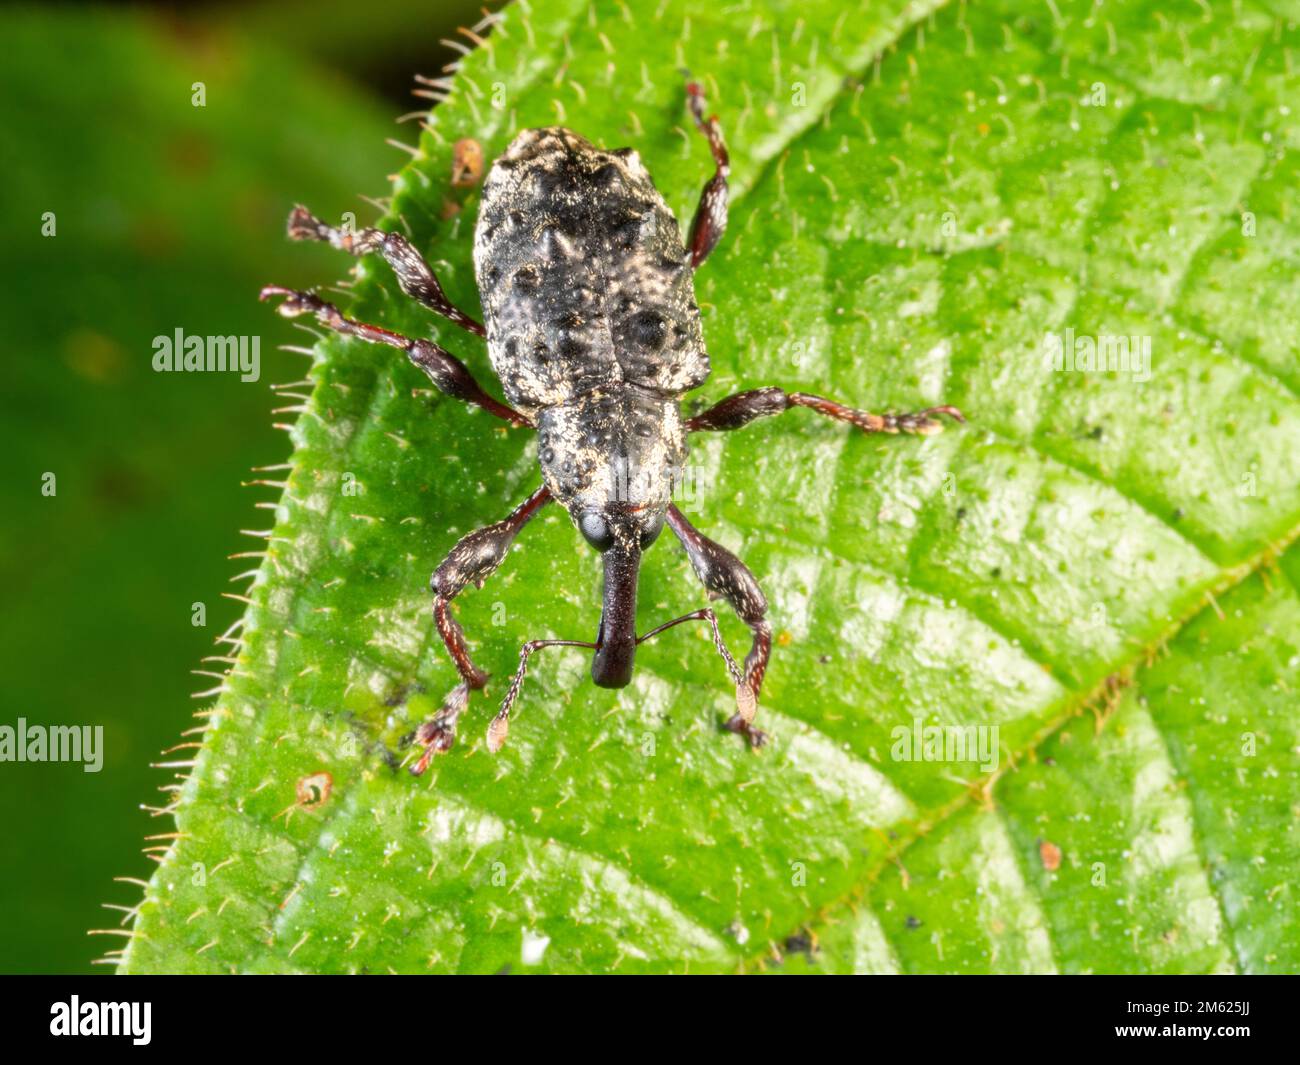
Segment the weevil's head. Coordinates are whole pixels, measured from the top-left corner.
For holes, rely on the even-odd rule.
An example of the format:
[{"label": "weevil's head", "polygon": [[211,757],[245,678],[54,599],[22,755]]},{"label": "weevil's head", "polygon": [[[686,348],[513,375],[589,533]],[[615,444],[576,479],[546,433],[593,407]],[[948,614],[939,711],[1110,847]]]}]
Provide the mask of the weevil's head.
[{"label": "weevil's head", "polygon": [[676,404],[643,408],[625,398],[613,404],[598,396],[578,407],[556,407],[543,412],[539,420],[541,465],[552,494],[567,509],[580,535],[601,555],[604,571],[602,614],[592,666],[592,680],[601,687],[620,688],[630,682],[635,651],[636,595],[641,555],[661,533],[685,450]]}]

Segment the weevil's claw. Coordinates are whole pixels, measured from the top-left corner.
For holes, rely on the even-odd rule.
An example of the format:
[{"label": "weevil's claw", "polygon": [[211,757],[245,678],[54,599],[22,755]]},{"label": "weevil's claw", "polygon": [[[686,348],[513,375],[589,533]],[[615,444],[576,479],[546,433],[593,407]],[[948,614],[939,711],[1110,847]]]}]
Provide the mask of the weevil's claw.
[{"label": "weevil's claw", "polygon": [[900,432],[925,436],[938,434],[943,431],[944,425],[938,415],[945,415],[962,424],[967,420],[958,408],[948,405],[944,405],[904,414],[885,416],[886,423],[885,432]]},{"label": "weevil's claw", "polygon": [[688,107],[697,126],[702,131],[706,131],[706,127],[716,123],[716,116],[705,117],[704,110],[706,105],[703,86],[689,76],[689,72],[682,70],[688,80],[685,87]]},{"label": "weevil's claw", "polygon": [[337,331],[346,331],[345,327],[353,324],[346,321],[336,307],[312,292],[289,289],[278,286],[264,286],[259,295],[259,299],[263,301],[276,296],[284,296],[284,301],[276,309],[279,314],[287,318],[293,318],[306,314],[314,315],[321,324]]},{"label": "weevil's claw", "polygon": [[295,205],[289,215],[286,228],[288,237],[296,241],[320,241],[352,254],[363,254],[377,250],[382,246],[385,234],[378,230],[368,229],[357,232],[331,226],[313,214],[304,205]]},{"label": "weevil's claw", "polygon": [[455,728],[454,723],[449,726],[441,722],[436,717],[428,722],[423,723],[417,731],[415,741],[425,748],[419,759],[409,770],[413,776],[421,776],[427,769],[436,755],[446,753],[455,743]]},{"label": "weevil's claw", "polygon": [[724,728],[728,731],[744,736],[747,740],[751,749],[757,750],[766,744],[768,739],[768,734],[754,727],[750,722],[745,720],[740,713],[736,713],[725,723]]},{"label": "weevil's claw", "polygon": [[424,747],[424,751],[420,758],[410,769],[412,775],[419,776],[426,772],[434,757],[447,752],[455,744],[457,720],[468,704],[469,686],[463,682],[451,692],[435,716],[419,726],[414,735],[414,742]]},{"label": "weevil's claw", "polygon": [[954,406],[944,405],[927,409],[920,413],[928,418],[930,422],[938,427],[933,431],[942,431],[942,421],[936,416],[941,415],[949,417],[959,424],[964,424],[967,420],[960,410]]},{"label": "weevil's claw", "polygon": [[259,300],[264,302],[269,299],[276,296],[290,296],[294,291],[280,286],[268,285],[262,288],[259,293]]},{"label": "weevil's claw", "polygon": [[922,413],[933,415],[942,414],[952,418],[959,423],[965,423],[967,420],[962,412],[954,406],[946,405],[930,408]]},{"label": "weevil's claw", "polygon": [[287,234],[289,238],[296,241],[309,240],[322,240],[328,237],[328,228],[303,205],[295,205],[289,216],[287,224]]},{"label": "weevil's claw", "polygon": [[308,313],[314,313],[320,305],[319,299],[308,293],[273,285],[269,285],[262,288],[259,294],[259,300],[264,302],[275,297],[284,297],[284,301],[276,309],[281,316],[291,318]]}]

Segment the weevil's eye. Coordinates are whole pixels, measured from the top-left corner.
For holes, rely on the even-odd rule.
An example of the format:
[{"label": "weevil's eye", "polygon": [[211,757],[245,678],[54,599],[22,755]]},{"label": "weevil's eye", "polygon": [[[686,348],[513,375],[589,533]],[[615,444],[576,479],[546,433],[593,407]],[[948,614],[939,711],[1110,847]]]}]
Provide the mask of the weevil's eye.
[{"label": "weevil's eye", "polygon": [[661,512],[655,515],[648,526],[642,532],[640,538],[640,545],[643,550],[649,546],[657,539],[661,532],[665,521],[665,514]]},{"label": "weevil's eye", "polygon": [[609,525],[601,514],[596,511],[588,511],[581,513],[578,523],[579,530],[590,545],[597,550],[603,552],[610,549],[613,545],[613,533]]},{"label": "weevil's eye", "polygon": [[664,317],[657,312],[648,310],[637,313],[629,323],[631,338],[638,344],[649,350],[657,350],[663,346],[667,335],[667,323]]}]

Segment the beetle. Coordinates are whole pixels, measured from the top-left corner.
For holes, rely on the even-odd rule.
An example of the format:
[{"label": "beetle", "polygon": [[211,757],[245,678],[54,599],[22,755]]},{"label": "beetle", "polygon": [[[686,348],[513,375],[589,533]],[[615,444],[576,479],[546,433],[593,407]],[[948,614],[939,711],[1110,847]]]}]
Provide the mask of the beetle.
[{"label": "beetle", "polygon": [[[431,576],[434,621],[461,679],[434,716],[413,734],[423,751],[411,771],[418,775],[454,743],[457,721],[490,677],[476,666],[450,603],[472,582],[479,587],[498,568],[519,531],[549,502],[559,502],[603,562],[603,602],[595,640],[533,640],[522,646],[518,669],[486,734],[489,751],[499,751],[532,654],[546,647],[579,647],[592,651],[591,678],[599,686],[618,689],[630,683],[637,646],[684,621],[706,621],[736,689],[736,710],[724,726],[758,748],[766,737],[753,724],[772,643],[766,598],[752,573],[734,554],[696,530],[673,502],[674,481],[686,458],[688,433],[736,430],[759,418],[802,407],[870,433],[932,434],[942,428],[941,416],[965,420],[954,406],[937,406],[909,413],[871,414],[819,396],[772,386],[739,392],[688,418],[681,415],[682,396],[705,383],[710,372],[693,285],[694,274],[716,246],[727,224],[729,158],[717,116],[708,116],[699,82],[686,82],[686,105],[713,158],[714,172],[705,184],[686,240],[635,149],[601,150],[567,128],[523,130],[495,162],[484,184],[474,239],[474,266],[484,312],[483,324],[450,303],[429,264],[402,234],[370,228],[352,232],[329,226],[299,205],[290,215],[287,232],[292,239],[324,241],[356,256],[377,252],[391,265],[402,291],[425,307],[487,341],[490,360],[510,406],[490,397],[460,360],[430,340],[410,337],[350,319],[314,293],[267,285],[260,298],[281,297],[278,312],[288,317],[309,314],[335,333],[402,349],[441,391],[536,433],[543,484],[504,519],[463,536]],[[666,525],[674,532],[710,599],[723,597],[751,631],[751,649],[740,666],[727,651],[712,609],[696,610],[637,636],[635,626],[639,560]]]}]

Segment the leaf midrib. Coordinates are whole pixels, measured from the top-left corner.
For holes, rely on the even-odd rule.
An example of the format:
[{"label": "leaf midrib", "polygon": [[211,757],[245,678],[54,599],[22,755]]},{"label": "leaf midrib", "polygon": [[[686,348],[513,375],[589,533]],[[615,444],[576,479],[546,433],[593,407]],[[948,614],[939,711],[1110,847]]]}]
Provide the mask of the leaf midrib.
[{"label": "leaf midrib", "polygon": [[[914,844],[979,800],[995,801],[994,791],[1000,779],[1054,736],[1062,727],[1116,690],[1115,685],[1125,689],[1135,683],[1137,672],[1220,596],[1233,590],[1279,557],[1288,548],[1300,540],[1300,522],[1287,534],[1239,565],[1221,570],[1221,579],[1205,591],[1195,607],[1176,620],[1088,690],[1075,693],[1061,713],[1043,725],[1022,748],[1011,753],[1006,764],[993,773],[972,780],[967,792],[938,808],[932,816],[917,820],[896,846],[864,865],[855,885],[835,899],[816,909],[782,936],[769,940],[767,951],[743,961],[743,967],[762,967],[764,957],[780,954],[776,945],[834,912],[859,902],[886,867],[897,861]],[[1223,901],[1214,883],[1208,885],[1219,909],[1233,954],[1241,968],[1234,927],[1227,919]],[[1167,737],[1153,717],[1153,724],[1167,750]],[[1200,838],[1193,819],[1193,839],[1200,853]]]}]

